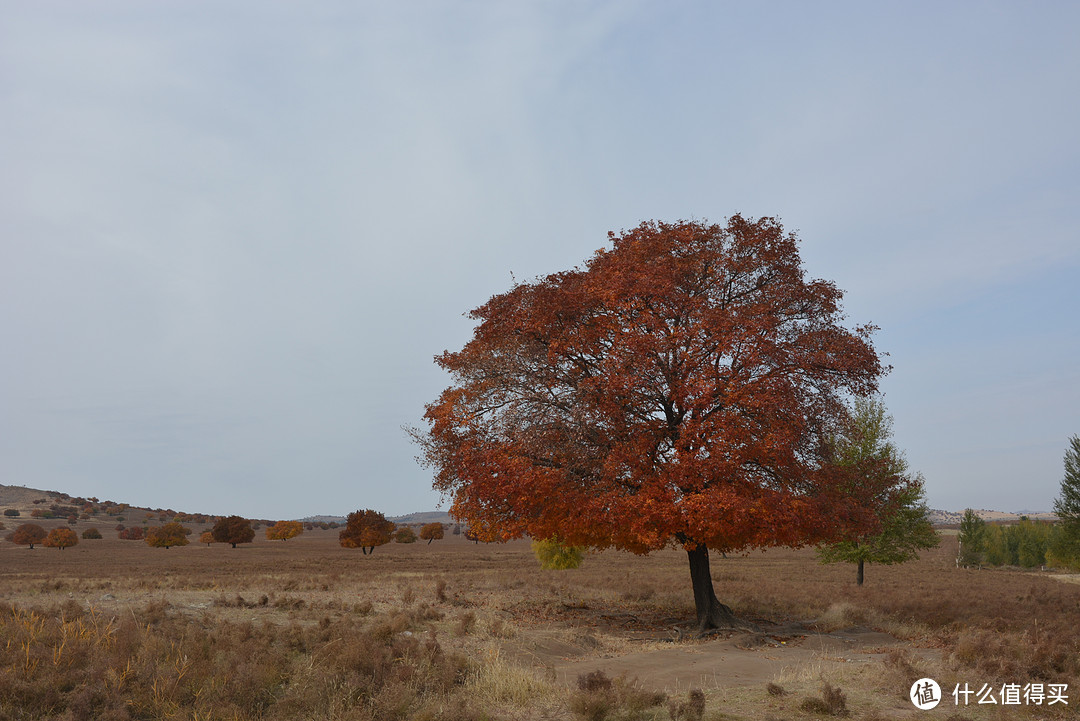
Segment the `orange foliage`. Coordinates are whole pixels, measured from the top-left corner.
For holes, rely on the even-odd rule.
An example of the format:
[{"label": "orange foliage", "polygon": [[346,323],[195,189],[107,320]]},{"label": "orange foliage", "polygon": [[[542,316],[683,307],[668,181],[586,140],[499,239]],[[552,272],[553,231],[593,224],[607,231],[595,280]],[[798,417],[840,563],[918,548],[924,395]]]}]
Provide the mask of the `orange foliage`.
[{"label": "orange foliage", "polygon": [[350,513],[347,519],[346,527],[339,532],[339,541],[342,546],[348,548],[361,548],[365,556],[369,551],[373,553],[375,547],[389,543],[395,528],[395,524],[387,520],[383,514],[370,509]]},{"label": "orange foliage", "polygon": [[772,218],[749,220],[735,214],[724,227],[697,222],[648,223],[611,238],[613,248],[598,251],[585,267],[517,285],[471,313],[479,323],[465,348],[436,358],[455,381],[425,412],[430,431],[416,436],[436,474],[434,486],[453,499],[452,511],[482,540],[558,537],[569,545],[619,548],[643,554],[675,543],[703,552],[813,543],[835,536],[838,515],[848,523],[871,522],[854,501],[842,494],[843,479],[828,457],[827,440],[845,418],[844,397],[871,394],[884,370],[870,342],[872,325],[849,329],[842,326],[841,293],[831,282],[804,279],[796,238]]},{"label": "orange foliage", "polygon": [[419,536],[422,540],[427,540],[429,546],[432,540],[438,540],[444,538],[444,529],[442,524],[434,521],[433,523],[425,524],[421,529]]},{"label": "orange foliage", "polygon": [[16,528],[9,538],[9,540],[17,545],[27,545],[32,549],[35,543],[40,543],[46,539],[46,532],[42,527],[36,524],[23,524]]},{"label": "orange foliage", "polygon": [[270,540],[287,540],[303,533],[303,524],[297,521],[279,521],[273,525],[266,528],[266,537]]},{"label": "orange foliage", "polygon": [[61,550],[78,544],[79,540],[75,531],[69,528],[58,528],[49,532],[43,543],[47,547],[55,547]]},{"label": "orange foliage", "polygon": [[146,534],[146,539],[147,544],[153,547],[165,548],[167,549],[173,546],[183,546],[188,545],[189,541],[187,537],[191,530],[174,521],[151,529]]}]

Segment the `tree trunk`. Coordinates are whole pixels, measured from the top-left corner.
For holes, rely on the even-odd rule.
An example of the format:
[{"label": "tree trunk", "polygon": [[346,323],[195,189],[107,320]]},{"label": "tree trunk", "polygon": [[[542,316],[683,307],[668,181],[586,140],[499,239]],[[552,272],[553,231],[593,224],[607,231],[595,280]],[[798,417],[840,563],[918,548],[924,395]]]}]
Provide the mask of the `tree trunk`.
[{"label": "tree trunk", "polygon": [[715,629],[738,628],[752,628],[752,625],[736,617],[729,607],[719,602],[715,595],[711,577],[707,547],[700,544],[692,549],[687,550],[695,602],[698,632],[702,634]]},{"label": "tree trunk", "polygon": [[857,571],[857,586],[862,586],[864,581],[864,560],[860,559],[858,562]]}]

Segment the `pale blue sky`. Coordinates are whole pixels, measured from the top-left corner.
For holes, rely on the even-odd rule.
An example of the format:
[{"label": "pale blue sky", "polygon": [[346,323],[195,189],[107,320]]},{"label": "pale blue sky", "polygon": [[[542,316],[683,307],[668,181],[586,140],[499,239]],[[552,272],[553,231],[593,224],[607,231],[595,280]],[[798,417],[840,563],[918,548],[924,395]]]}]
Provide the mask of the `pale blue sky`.
[{"label": "pale blue sky", "polygon": [[911,467],[924,472],[931,506],[1048,509],[1058,492],[1067,437],[1080,431],[1080,335],[1077,324],[1080,212],[1079,5],[1069,2],[726,3],[722,2],[18,2],[0,3],[0,481],[184,510],[279,518],[373,507],[394,514],[433,508],[439,500],[400,425],[413,424],[448,381],[430,360],[443,349],[461,347],[472,329],[462,314],[519,280],[578,265],[606,241],[606,233],[653,219],[775,215],[800,235],[808,272],[838,282],[851,322],[881,325],[876,341],[896,368],[883,386]]}]

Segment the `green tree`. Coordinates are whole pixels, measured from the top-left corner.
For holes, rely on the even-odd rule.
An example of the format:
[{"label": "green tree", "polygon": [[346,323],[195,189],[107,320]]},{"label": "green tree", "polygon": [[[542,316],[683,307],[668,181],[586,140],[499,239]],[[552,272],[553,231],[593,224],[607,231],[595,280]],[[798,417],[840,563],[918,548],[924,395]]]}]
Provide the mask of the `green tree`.
[{"label": "green tree", "polygon": [[857,585],[863,585],[865,563],[892,565],[916,559],[919,550],[937,547],[939,539],[929,520],[921,474],[910,475],[904,455],[892,442],[892,419],[878,398],[857,398],[854,402],[846,430],[832,441],[837,466],[847,479],[849,493],[862,501],[876,517],[876,529],[845,534],[841,540],[818,547],[819,558],[825,563],[846,562],[857,564]]},{"label": "green tree", "polygon": [[985,548],[986,524],[972,509],[967,508],[961,521],[958,539],[959,547],[958,551],[957,564],[964,567],[981,565],[983,561],[983,555]]},{"label": "green tree", "polygon": [[1053,535],[1052,546],[1052,555],[1057,564],[1073,566],[1080,565],[1080,436],[1074,435],[1069,440],[1069,445],[1064,457],[1065,474],[1061,484],[1061,494],[1054,504],[1054,511],[1059,519],[1059,527]]},{"label": "green tree", "polygon": [[557,538],[533,540],[532,549],[542,568],[548,570],[562,570],[578,568],[582,562],[585,548],[577,546],[571,546],[563,544]]}]

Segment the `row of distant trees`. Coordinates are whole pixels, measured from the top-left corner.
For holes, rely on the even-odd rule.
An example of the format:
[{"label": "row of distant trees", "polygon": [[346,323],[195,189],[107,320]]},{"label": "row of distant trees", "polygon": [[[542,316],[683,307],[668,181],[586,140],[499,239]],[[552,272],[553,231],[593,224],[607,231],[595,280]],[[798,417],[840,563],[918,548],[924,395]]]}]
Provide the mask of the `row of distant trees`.
[{"label": "row of distant trees", "polygon": [[[365,555],[374,551],[375,547],[389,542],[412,543],[420,539],[430,543],[445,536],[442,523],[435,522],[424,525],[418,534],[409,526],[397,526],[378,511],[367,509],[350,514],[346,526],[339,534],[340,545],[349,548],[361,548]],[[144,540],[149,546],[166,548],[188,545],[192,529],[174,521],[146,529],[141,526],[124,527],[121,523],[115,529],[122,540]],[[17,528],[5,538],[18,545],[26,545],[32,548],[38,544],[62,549],[79,544],[79,538],[71,528],[58,528],[48,532],[36,523],[25,523]],[[199,543],[228,543],[234,548],[239,544],[249,543],[254,540],[256,523],[237,515],[218,519],[212,529],[201,534]],[[267,539],[285,541],[302,534],[308,524],[297,521],[279,521],[268,526],[265,531]],[[103,536],[97,528],[88,528],[82,534],[83,539],[99,539]],[[455,533],[461,532],[456,526]]]},{"label": "row of distant trees", "polygon": [[1050,566],[1059,568],[1080,569],[1080,436],[1073,435],[1064,458],[1065,475],[1061,483],[1061,493],[1054,505],[1057,522],[1033,520],[1023,517],[1018,523],[1008,525],[988,524],[971,509],[966,510],[960,525],[957,566],[1006,565],[1028,567]]}]

